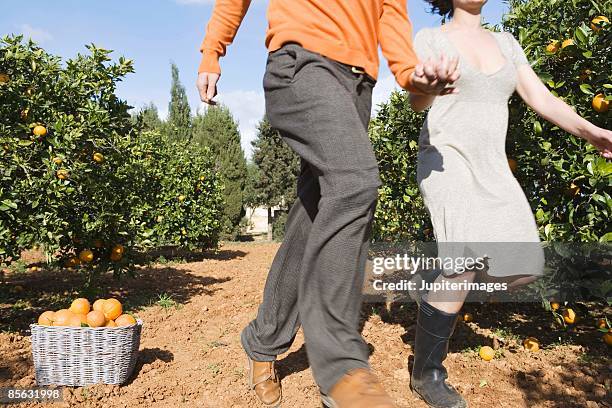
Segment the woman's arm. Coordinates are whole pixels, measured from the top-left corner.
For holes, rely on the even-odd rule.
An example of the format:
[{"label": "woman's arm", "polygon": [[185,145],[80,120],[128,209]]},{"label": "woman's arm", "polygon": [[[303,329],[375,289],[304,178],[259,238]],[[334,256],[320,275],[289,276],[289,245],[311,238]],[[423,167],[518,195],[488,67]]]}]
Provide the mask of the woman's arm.
[{"label": "woman's arm", "polygon": [[537,113],[545,119],[574,135],[583,138],[595,146],[602,154],[605,158],[612,159],[612,132],[598,127],[581,117],[568,105],[560,99],[554,96],[545,86],[537,75],[529,65],[525,64],[518,67],[518,80],[517,91],[524,101]]}]

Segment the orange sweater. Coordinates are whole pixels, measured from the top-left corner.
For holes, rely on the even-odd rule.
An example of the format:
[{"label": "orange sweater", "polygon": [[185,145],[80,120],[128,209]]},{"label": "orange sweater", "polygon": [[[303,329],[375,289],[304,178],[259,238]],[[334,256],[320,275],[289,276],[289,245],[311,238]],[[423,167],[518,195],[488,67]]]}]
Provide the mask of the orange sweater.
[{"label": "orange sweater", "polygon": [[[269,24],[266,37],[266,46],[271,53],[287,42],[297,42],[306,49],[323,55],[336,61],[364,69],[366,73],[376,79],[379,65],[378,50],[379,44],[399,85],[406,89],[411,89],[410,77],[418,60],[412,45],[412,27],[407,14],[406,0],[270,0],[268,11]],[[209,72],[220,73],[219,57],[225,55],[226,48],[233,40],[252,0],[217,0],[201,48],[203,56],[198,72]]]}]

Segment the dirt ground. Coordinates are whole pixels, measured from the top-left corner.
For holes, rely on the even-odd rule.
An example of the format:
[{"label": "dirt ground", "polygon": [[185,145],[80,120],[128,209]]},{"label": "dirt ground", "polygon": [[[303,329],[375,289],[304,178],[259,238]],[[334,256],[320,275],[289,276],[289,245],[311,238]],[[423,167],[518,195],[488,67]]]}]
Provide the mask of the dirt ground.
[{"label": "dirt ground", "polygon": [[[190,257],[186,262],[166,262],[138,270],[138,278],[118,281],[106,276],[99,286],[99,297],[118,297],[144,321],[139,362],[130,381],[122,387],[102,385],[78,388],[64,388],[65,401],[59,406],[100,407],[260,407],[247,388],[243,354],[239,341],[239,332],[256,314],[267,270],[279,245],[266,243],[232,243],[223,245],[218,251]],[[570,331],[551,330],[551,315],[539,305],[484,304],[465,306],[475,316],[472,323],[459,323],[447,362],[451,381],[467,399],[472,407],[611,407],[612,367],[609,348],[601,341],[601,334],[594,329],[593,320],[605,312],[591,305],[577,309],[583,320]],[[28,326],[41,311],[68,306],[69,300],[79,294],[82,278],[74,272],[44,271],[6,274],[0,282],[0,386],[30,387],[35,385],[28,330]],[[362,332],[371,349],[371,365],[399,407],[426,407],[409,393],[407,363],[412,353],[416,305],[364,305]],[[283,379],[284,395],[283,407],[321,407],[309,366],[301,332],[289,352],[279,357],[278,368]],[[491,362],[481,361],[476,351],[480,345],[494,345],[499,356]],[[536,353],[523,350],[520,343],[528,335],[540,339],[543,349]],[[37,404],[21,404],[29,407]]]}]

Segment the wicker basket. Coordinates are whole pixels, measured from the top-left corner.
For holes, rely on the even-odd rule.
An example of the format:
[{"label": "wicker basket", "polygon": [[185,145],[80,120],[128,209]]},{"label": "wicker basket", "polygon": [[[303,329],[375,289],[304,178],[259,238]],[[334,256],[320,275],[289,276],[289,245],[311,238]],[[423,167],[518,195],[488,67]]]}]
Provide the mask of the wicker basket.
[{"label": "wicker basket", "polygon": [[53,385],[83,386],[100,383],[109,384],[122,384],[130,377],[137,361],[142,327],[142,321],[138,320],[136,325],[113,328],[63,327],[42,326],[35,324],[31,325],[32,350],[36,379],[38,386]]}]

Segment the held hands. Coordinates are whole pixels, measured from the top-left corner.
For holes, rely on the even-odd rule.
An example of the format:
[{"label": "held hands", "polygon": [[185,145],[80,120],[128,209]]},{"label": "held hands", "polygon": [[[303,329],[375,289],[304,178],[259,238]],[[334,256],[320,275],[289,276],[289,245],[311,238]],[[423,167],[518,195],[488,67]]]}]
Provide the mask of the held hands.
[{"label": "held hands", "polygon": [[593,145],[600,151],[601,155],[607,159],[612,159],[612,131],[594,126],[592,126],[586,133],[584,137],[587,141]]},{"label": "held hands", "polygon": [[413,86],[422,92],[428,95],[445,95],[458,93],[458,90],[452,86],[460,77],[460,73],[458,67],[459,58],[449,58],[442,54],[439,59],[430,58],[420,63],[416,66],[415,71],[412,75]]},{"label": "held hands", "polygon": [[213,100],[217,93],[217,83],[220,77],[220,74],[203,72],[198,75],[196,85],[198,89],[202,102],[206,103],[210,105],[216,105],[216,101]]}]

